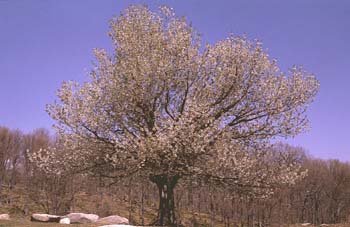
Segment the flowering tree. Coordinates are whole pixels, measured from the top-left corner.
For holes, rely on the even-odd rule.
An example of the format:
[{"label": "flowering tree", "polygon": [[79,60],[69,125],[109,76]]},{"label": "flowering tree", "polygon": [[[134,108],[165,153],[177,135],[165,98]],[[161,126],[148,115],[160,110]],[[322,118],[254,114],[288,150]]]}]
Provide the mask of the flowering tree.
[{"label": "flowering tree", "polygon": [[231,36],[215,44],[202,47],[198,34],[194,30],[183,18],[177,18],[169,8],[162,7],[159,13],[155,13],[143,6],[131,6],[121,15],[111,21],[109,34],[113,42],[114,54],[110,55],[103,50],[95,50],[97,62],[90,74],[88,81],[81,85],[75,82],[64,82],[58,93],[58,101],[48,106],[48,113],[56,122],[55,126],[64,144],[64,153],[45,150],[38,151],[33,157],[41,166],[49,171],[66,170],[82,170],[112,178],[126,177],[135,174],[146,176],[158,186],[160,199],[157,224],[164,225],[176,225],[174,210],[174,188],[179,180],[189,177],[247,192],[253,195],[267,195],[272,192],[273,188],[281,184],[291,184],[304,175],[297,163],[284,158],[283,154],[276,156],[276,152],[270,152],[270,140],[278,136],[288,137],[293,136],[304,130],[308,123],[305,114],[308,104],[312,101],[318,90],[318,83],[312,75],[305,72],[300,68],[294,67],[286,74],[280,71],[275,60],[271,60],[258,41],[252,42],[243,37]]}]

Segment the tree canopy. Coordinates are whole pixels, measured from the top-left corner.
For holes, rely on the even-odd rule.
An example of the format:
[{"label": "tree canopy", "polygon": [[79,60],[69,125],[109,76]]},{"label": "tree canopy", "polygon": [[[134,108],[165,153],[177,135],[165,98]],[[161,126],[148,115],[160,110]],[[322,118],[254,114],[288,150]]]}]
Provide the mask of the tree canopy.
[{"label": "tree canopy", "polygon": [[[62,153],[51,150],[42,150],[35,153],[32,159],[48,170],[82,170],[110,178],[126,177],[135,174],[148,177],[160,188],[160,196],[165,193],[171,193],[178,180],[189,177],[259,195],[269,195],[277,185],[294,183],[304,174],[296,160],[274,150],[270,141],[278,136],[287,137],[296,135],[307,128],[308,122],[305,112],[317,93],[318,82],[313,75],[294,65],[286,74],[278,68],[276,60],[270,58],[259,41],[251,41],[246,38],[232,35],[212,45],[207,44],[203,46],[198,34],[185,19],[176,17],[172,10],[163,6],[159,12],[153,12],[144,6],[130,6],[123,14],[111,20],[109,35],[112,39],[114,50],[112,55],[101,49],[96,49],[95,53],[97,61],[86,82],[82,84],[75,82],[64,82],[57,94],[59,100],[48,106],[48,113],[56,122],[55,126],[62,141]],[[167,211],[159,213],[160,224],[174,224],[173,207],[170,194],[167,201],[160,201],[160,210]]]}]

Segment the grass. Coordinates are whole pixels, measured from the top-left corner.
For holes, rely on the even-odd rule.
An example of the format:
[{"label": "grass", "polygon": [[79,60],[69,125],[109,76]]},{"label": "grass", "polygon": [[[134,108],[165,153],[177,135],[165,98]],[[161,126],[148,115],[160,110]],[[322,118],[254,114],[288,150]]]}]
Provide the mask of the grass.
[{"label": "grass", "polygon": [[0,227],[63,227],[65,226],[70,227],[68,226],[77,227],[95,227],[102,226],[102,224],[96,225],[98,224],[77,224],[65,225],[57,223],[48,223],[36,222],[32,222],[28,219],[19,218],[17,219],[13,219],[9,221],[0,220]]},{"label": "grass", "polygon": [[[19,219],[15,219],[8,221],[4,221],[0,220],[0,227],[59,227],[66,226],[61,224],[55,223],[48,223],[32,222],[28,219],[18,218]],[[73,224],[67,226],[80,227],[97,227],[100,225],[92,224]],[[328,225],[331,227],[350,227],[350,224],[334,224],[332,225]],[[292,227],[302,227],[302,225],[298,224],[296,225],[289,226]],[[315,226],[311,226],[309,227],[313,227]]]},{"label": "grass", "polygon": [[[14,219],[16,220],[4,221],[0,221],[0,227],[59,227],[66,226],[58,223],[48,223],[32,222],[28,219]],[[99,225],[93,224],[72,224],[74,225],[69,225],[67,226],[82,227],[96,227]]]}]

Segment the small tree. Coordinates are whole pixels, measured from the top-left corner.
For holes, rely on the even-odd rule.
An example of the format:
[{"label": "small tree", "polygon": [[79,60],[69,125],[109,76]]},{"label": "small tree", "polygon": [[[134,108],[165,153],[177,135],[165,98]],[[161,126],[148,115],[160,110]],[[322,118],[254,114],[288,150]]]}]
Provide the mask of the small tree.
[{"label": "small tree", "polygon": [[317,93],[318,83],[313,76],[296,67],[292,68],[287,75],[280,71],[275,60],[271,60],[258,41],[252,42],[243,37],[231,36],[213,45],[201,46],[201,42],[197,34],[184,18],[177,18],[169,8],[163,7],[158,14],[143,6],[131,6],[122,14],[111,21],[109,35],[113,41],[114,55],[109,55],[103,50],[95,50],[97,62],[90,74],[88,81],[81,85],[75,82],[64,82],[58,93],[58,101],[48,107],[48,113],[57,122],[55,126],[64,144],[65,152],[51,152],[51,158],[41,158],[43,150],[34,156],[46,169],[58,169],[83,170],[106,177],[115,178],[125,177],[135,174],[147,177],[158,186],[160,199],[157,225],[176,225],[174,209],[174,188],[179,180],[189,177],[247,192],[253,195],[266,195],[272,192],[274,187],[280,184],[293,183],[303,175],[297,162],[286,162],[282,154],[278,159],[275,152],[269,152],[271,139],[279,136],[290,137],[304,130],[308,123],[305,114],[307,106]]}]

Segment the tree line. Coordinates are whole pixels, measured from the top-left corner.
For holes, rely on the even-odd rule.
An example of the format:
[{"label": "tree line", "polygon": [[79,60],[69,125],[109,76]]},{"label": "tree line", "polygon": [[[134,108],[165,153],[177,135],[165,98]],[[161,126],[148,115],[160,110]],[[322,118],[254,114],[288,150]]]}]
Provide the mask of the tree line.
[{"label": "tree line", "polygon": [[[316,224],[348,222],[350,212],[350,164],[337,160],[324,160],[312,158],[306,154],[303,148],[282,144],[275,146],[284,153],[288,153],[296,160],[301,163],[303,169],[308,171],[306,177],[292,186],[279,188],[273,194],[263,198],[253,196],[248,193],[223,188],[190,179],[180,184],[175,190],[176,215],[179,225],[193,226],[280,226],[287,224],[308,222]],[[57,144],[57,138],[44,129],[38,129],[30,133],[24,133],[19,130],[12,130],[5,127],[0,127],[0,173],[1,177],[0,192],[1,212],[9,212],[13,214],[26,216],[34,212],[42,212],[58,214],[62,214],[73,211],[93,212],[103,216],[117,213],[125,216],[136,224],[149,224],[157,215],[157,206],[158,196],[153,184],[142,178],[137,177],[115,180],[111,180],[97,176],[57,175],[46,173],[30,162],[28,152]]]}]

